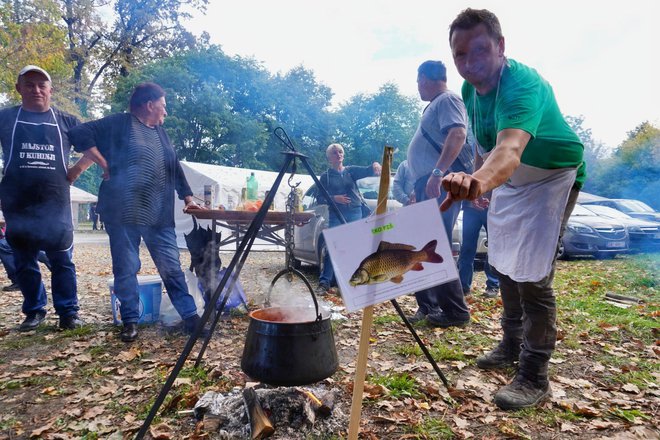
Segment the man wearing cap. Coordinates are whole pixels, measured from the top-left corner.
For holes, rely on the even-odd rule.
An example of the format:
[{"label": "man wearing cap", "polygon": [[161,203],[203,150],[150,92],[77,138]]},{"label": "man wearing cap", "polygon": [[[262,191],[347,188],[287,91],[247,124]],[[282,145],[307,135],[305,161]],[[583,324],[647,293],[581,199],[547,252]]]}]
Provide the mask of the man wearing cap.
[{"label": "man wearing cap", "polygon": [[[448,90],[447,85],[446,66],[440,61],[429,60],[421,64],[418,69],[417,82],[420,98],[429,103],[424,110],[420,123],[409,145],[407,156],[410,177],[414,184],[415,197],[417,202],[440,197],[444,198],[446,193],[441,188],[441,177],[449,171],[464,171],[471,168],[472,160],[471,150],[466,143],[467,117],[464,104],[458,95]],[[462,326],[470,323],[470,314],[463,295],[460,281],[455,280],[448,283],[415,293],[419,309],[410,319],[413,322],[425,319],[429,325],[440,327]],[[452,231],[460,209],[459,205],[454,207],[441,215],[447,236],[451,243]]]},{"label": "man wearing cap", "polygon": [[36,329],[46,317],[47,297],[37,259],[40,249],[44,250],[52,265],[52,292],[55,311],[59,316],[59,328],[64,329],[73,329],[84,325],[78,315],[78,304],[75,266],[72,260],[73,230],[70,202],[70,186],[66,176],[70,149],[68,131],[79,122],[75,117],[52,107],[50,103],[52,88],[50,74],[40,67],[28,65],[19,72],[15,90],[21,95],[21,105],[0,110],[0,142],[2,146],[4,164],[3,177],[0,186],[0,198],[7,227],[6,237],[14,252],[18,283],[24,298],[22,310],[26,317],[18,331],[28,331]]}]

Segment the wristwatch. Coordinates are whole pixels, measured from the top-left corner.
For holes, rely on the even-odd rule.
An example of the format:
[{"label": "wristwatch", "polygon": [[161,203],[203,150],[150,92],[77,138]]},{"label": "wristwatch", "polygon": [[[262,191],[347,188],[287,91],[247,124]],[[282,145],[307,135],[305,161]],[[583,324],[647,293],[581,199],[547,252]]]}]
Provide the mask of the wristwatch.
[{"label": "wristwatch", "polygon": [[436,177],[442,177],[444,174],[444,172],[438,168],[434,168],[431,174]]}]

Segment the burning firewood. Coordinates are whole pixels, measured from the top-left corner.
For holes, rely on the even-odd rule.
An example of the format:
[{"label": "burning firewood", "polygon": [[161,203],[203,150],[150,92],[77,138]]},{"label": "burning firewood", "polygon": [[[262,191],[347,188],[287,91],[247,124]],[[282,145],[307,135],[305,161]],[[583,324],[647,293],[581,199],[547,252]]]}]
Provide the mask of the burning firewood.
[{"label": "burning firewood", "polygon": [[330,416],[334,403],[334,393],[326,393],[320,398],[313,394],[311,391],[300,388],[296,388],[296,392],[297,391],[307,398],[307,400],[314,411],[324,417]]},{"label": "burning firewood", "polygon": [[245,388],[243,391],[243,397],[248,418],[250,422],[251,432],[251,440],[260,440],[271,436],[274,432],[274,428],[270,420],[263,410],[256,392],[253,388]]}]

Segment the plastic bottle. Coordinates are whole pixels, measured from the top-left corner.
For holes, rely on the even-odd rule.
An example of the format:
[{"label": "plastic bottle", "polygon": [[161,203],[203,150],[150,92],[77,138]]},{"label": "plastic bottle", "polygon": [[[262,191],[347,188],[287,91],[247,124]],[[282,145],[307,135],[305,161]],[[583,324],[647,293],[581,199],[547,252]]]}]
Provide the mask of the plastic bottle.
[{"label": "plastic bottle", "polygon": [[257,200],[258,187],[258,183],[253,171],[250,176],[247,179],[246,185],[247,189],[247,199],[250,200]]}]

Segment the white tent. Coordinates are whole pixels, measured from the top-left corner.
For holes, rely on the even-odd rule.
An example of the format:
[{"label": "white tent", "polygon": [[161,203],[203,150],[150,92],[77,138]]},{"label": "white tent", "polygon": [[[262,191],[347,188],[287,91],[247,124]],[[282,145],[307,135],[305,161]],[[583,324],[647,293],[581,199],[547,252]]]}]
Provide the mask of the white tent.
[{"label": "white tent", "polygon": [[70,186],[71,209],[74,229],[78,228],[78,220],[79,206],[82,204],[88,204],[92,203],[97,202],[97,196],[94,195],[76,187]]},{"label": "white tent", "polygon": [[[246,186],[246,180],[253,172],[258,182],[258,195],[261,200],[265,197],[265,191],[270,190],[278,174],[277,172],[256,170],[182,161],[181,165],[197,203],[203,206],[204,200],[204,189],[207,184],[212,188],[212,200],[211,207],[215,209],[221,204],[227,209],[234,209],[240,200],[242,188]],[[175,205],[175,221],[178,246],[182,248],[186,247],[183,234],[192,231],[193,223],[191,216],[183,213],[183,202],[177,198]],[[290,190],[287,182],[290,174],[286,174],[277,190],[274,202],[274,209],[278,211],[284,211],[286,200]],[[312,176],[296,174],[293,179],[294,184],[300,182],[299,188],[304,192],[313,184]],[[223,235],[230,232],[223,230]],[[211,222],[200,222],[205,225]]]}]

